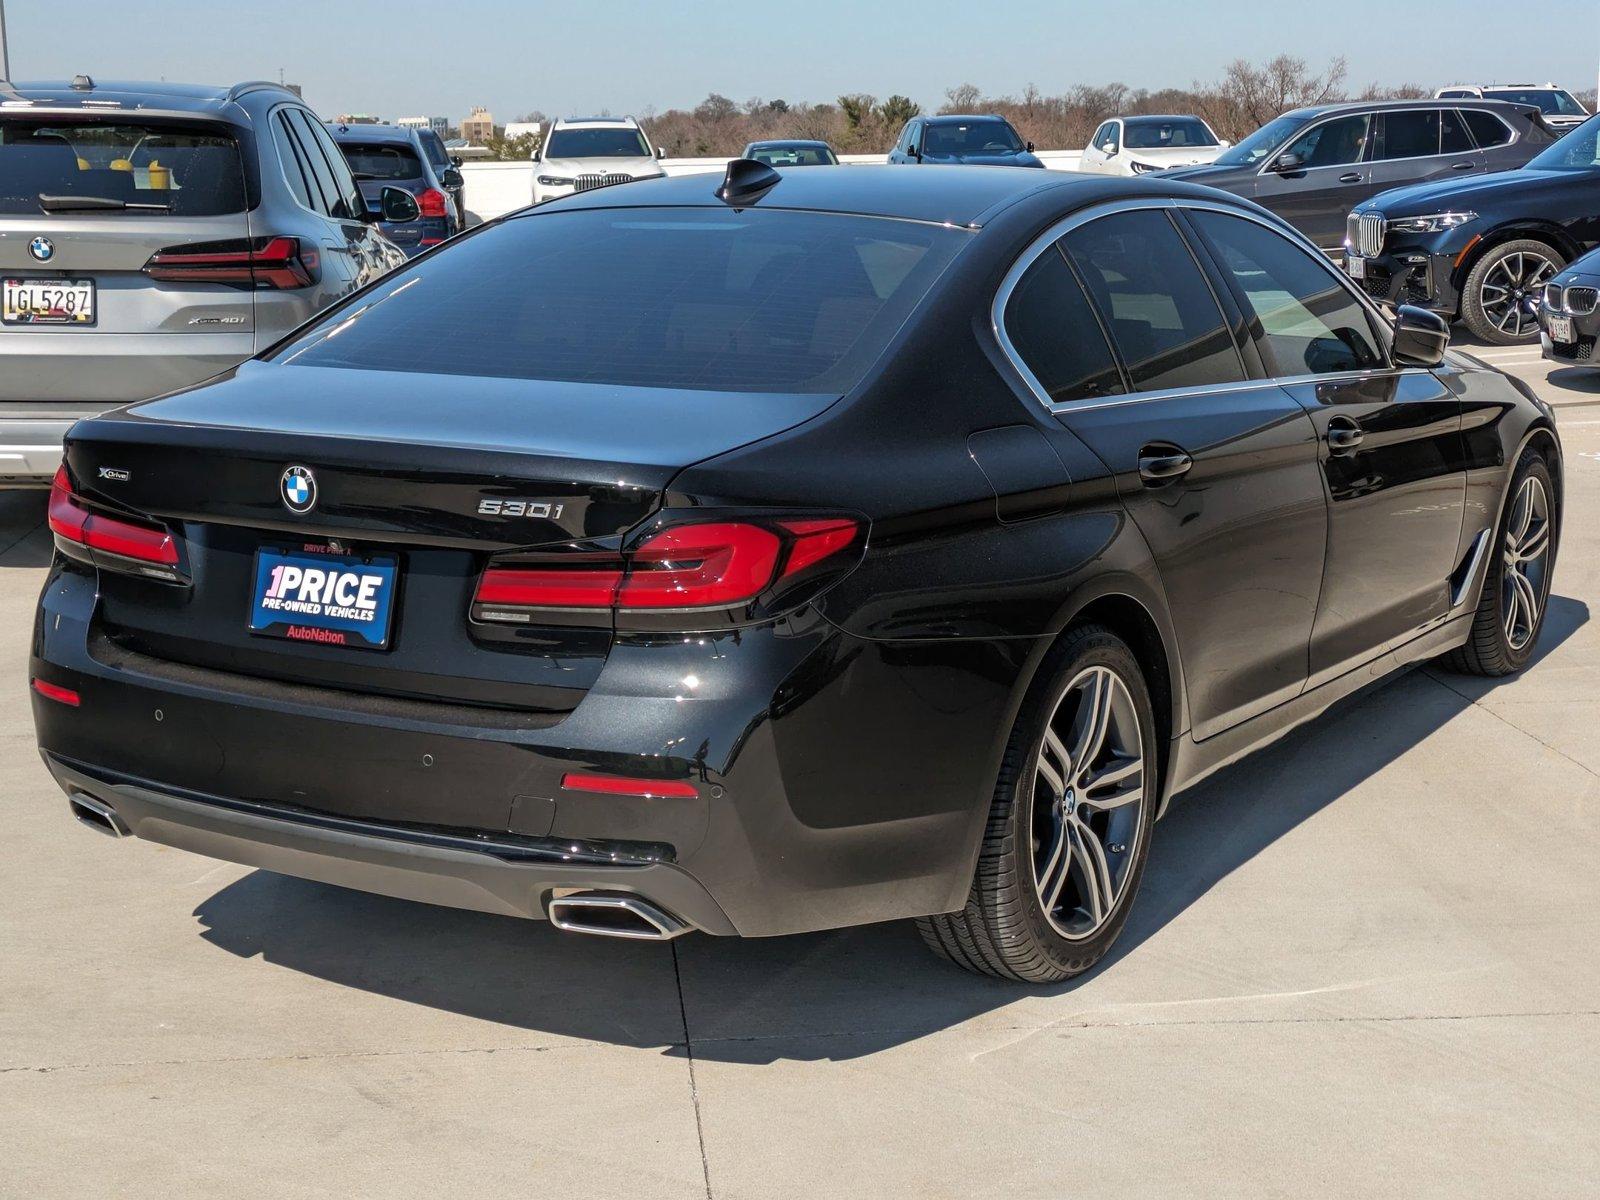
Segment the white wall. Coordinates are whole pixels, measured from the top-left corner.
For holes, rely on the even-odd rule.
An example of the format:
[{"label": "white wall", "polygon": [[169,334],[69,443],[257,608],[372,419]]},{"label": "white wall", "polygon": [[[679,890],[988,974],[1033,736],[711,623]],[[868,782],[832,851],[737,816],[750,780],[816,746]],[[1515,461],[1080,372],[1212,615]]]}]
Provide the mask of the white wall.
[{"label": "white wall", "polygon": [[[530,203],[533,172],[532,162],[469,162],[460,168],[466,181],[465,199],[470,223],[476,223],[471,217],[488,220]],[[726,158],[681,158],[664,160],[662,165],[668,176],[720,172],[726,167]],[[1056,150],[1036,152],[1047,168],[1057,170],[1076,170],[1081,158],[1081,151]],[[841,155],[841,161],[847,164],[881,164],[886,160],[884,155]]]}]

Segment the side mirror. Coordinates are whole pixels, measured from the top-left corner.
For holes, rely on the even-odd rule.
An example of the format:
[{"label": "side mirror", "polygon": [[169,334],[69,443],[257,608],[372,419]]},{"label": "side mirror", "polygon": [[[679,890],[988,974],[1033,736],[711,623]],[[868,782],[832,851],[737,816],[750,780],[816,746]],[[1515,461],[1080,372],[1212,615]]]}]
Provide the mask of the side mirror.
[{"label": "side mirror", "polygon": [[1220,139],[1219,144],[1221,148],[1226,149],[1232,147],[1232,142],[1227,139]]},{"label": "side mirror", "polygon": [[1449,324],[1443,317],[1429,310],[1409,305],[1402,305],[1398,308],[1394,328],[1393,354],[1397,362],[1403,365],[1432,368],[1442,362],[1450,340]]},{"label": "side mirror", "polygon": [[402,188],[391,186],[385,186],[380,193],[380,216],[383,221],[395,223],[404,223],[416,220],[420,217],[420,210],[417,200],[410,192]]},{"label": "side mirror", "polygon": [[451,165],[456,168],[460,168],[463,164],[462,156],[456,155],[450,158]]},{"label": "side mirror", "polygon": [[1031,153],[1035,150],[1035,145],[1031,140],[1024,143],[1027,151]]},{"label": "side mirror", "polygon": [[1286,173],[1298,170],[1302,165],[1300,157],[1296,154],[1289,152],[1285,152],[1277,157],[1272,164],[1271,168],[1274,172]]},{"label": "side mirror", "polygon": [[542,161],[542,148],[537,148],[531,152],[530,157],[532,162],[537,163]]},{"label": "side mirror", "polygon": [[910,158],[920,162],[922,158],[922,152],[915,146],[911,146],[907,148],[906,154]]},{"label": "side mirror", "polygon": [[1117,152],[1117,147],[1115,143],[1109,141],[1101,145],[1100,149],[1108,156],[1114,156]]},{"label": "side mirror", "polygon": [[663,160],[666,156],[664,147],[657,146],[655,150],[655,156],[657,160]]},{"label": "side mirror", "polygon": [[464,178],[459,169],[452,167],[442,170],[440,178],[445,187],[451,189],[459,188],[464,186]]}]

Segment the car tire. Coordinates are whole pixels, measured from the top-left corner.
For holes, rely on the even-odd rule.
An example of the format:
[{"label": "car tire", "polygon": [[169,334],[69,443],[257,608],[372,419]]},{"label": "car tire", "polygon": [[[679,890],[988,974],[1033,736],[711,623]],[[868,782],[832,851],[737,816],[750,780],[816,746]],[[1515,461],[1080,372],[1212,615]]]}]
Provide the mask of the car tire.
[{"label": "car tire", "polygon": [[1483,588],[1467,642],[1441,658],[1442,666],[1459,673],[1493,677],[1511,674],[1525,666],[1534,652],[1545,618],[1560,529],[1560,503],[1546,462],[1537,450],[1525,450],[1512,477],[1485,575]]},{"label": "car tire", "polygon": [[[1500,244],[1485,252],[1470,269],[1461,293],[1461,318],[1475,336],[1496,345],[1516,345],[1538,341],[1539,331],[1537,309],[1544,284],[1566,265],[1566,257],[1544,241],[1521,239]],[[1532,312],[1525,306],[1531,297]]]},{"label": "car tire", "polygon": [[1091,624],[1070,630],[1052,650],[1016,720],[1004,754],[969,895],[961,911],[919,919],[918,932],[935,952],[970,971],[1033,984],[1058,982],[1089,969],[1105,955],[1125,923],[1143,873],[1158,798],[1159,752],[1149,688],[1129,646],[1105,627]]}]

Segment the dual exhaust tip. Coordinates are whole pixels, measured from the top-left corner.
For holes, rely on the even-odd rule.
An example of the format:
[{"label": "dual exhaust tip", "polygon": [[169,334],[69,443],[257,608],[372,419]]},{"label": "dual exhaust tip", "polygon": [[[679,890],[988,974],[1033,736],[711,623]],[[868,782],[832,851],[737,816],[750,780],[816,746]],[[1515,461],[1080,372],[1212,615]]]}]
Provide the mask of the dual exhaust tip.
[{"label": "dual exhaust tip", "polygon": [[[668,941],[690,931],[694,926],[641,897],[628,893],[596,891],[575,891],[553,896],[547,903],[547,915],[554,926],[567,932],[639,940]],[[99,833],[115,838],[128,837],[132,831],[112,806],[82,791],[73,791],[67,799],[75,820]]]}]

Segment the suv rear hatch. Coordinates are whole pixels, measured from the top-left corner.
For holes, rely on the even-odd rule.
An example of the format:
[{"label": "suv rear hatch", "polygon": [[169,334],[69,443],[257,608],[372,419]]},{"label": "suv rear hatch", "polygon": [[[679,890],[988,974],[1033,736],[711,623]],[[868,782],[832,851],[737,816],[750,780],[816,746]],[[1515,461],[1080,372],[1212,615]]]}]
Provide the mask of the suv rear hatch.
[{"label": "suv rear hatch", "polygon": [[0,323],[0,417],[72,417],[184,387],[225,370],[253,352],[254,318],[252,288],[228,282],[167,282],[145,272],[154,254],[178,246],[246,247],[249,232],[246,175],[236,139],[225,124],[105,111],[78,111],[0,116],[0,280],[5,288]]}]

